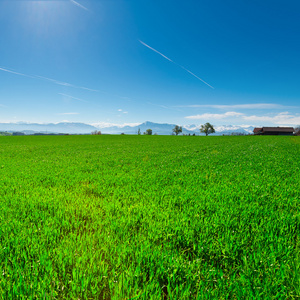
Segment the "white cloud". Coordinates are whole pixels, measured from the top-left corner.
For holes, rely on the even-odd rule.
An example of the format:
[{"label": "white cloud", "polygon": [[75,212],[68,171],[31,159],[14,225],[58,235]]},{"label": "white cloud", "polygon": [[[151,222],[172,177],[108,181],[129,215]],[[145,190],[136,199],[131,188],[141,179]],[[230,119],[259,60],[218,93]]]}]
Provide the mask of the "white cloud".
[{"label": "white cloud", "polygon": [[293,115],[288,112],[282,112],[274,116],[258,116],[254,115],[248,116],[243,116],[244,121],[259,122],[262,124],[265,122],[272,123],[278,125],[299,125],[300,123],[300,116],[299,114]]},{"label": "white cloud", "polygon": [[[129,112],[127,111],[123,111],[122,109],[118,109],[118,112],[122,112],[123,114],[127,114]],[[119,116],[120,116],[120,115],[119,114]]]},{"label": "white cloud", "polygon": [[240,117],[244,114],[236,112],[235,112],[227,112],[223,114],[212,114],[208,113],[195,115],[193,116],[188,116],[184,118],[191,119],[223,119],[231,117]]},{"label": "white cloud", "polygon": [[212,123],[215,120],[219,120],[230,119],[235,118],[235,121],[247,122],[251,122],[252,124],[269,125],[267,124],[279,125],[283,125],[281,126],[287,125],[291,126],[300,124],[300,114],[291,114],[288,112],[281,112],[275,115],[265,115],[261,116],[253,115],[245,115],[247,114],[231,111],[233,112],[227,112],[223,114],[212,114],[208,113],[185,117],[186,119],[203,120],[211,120]]},{"label": "white cloud", "polygon": [[224,115],[227,117],[238,117],[244,115],[242,113],[236,112],[226,112]]},{"label": "white cloud", "polygon": [[207,108],[226,109],[275,109],[294,108],[298,108],[294,106],[286,106],[278,104],[270,103],[255,103],[253,104],[247,104],[227,105],[187,105],[177,106],[179,107],[198,108]]}]

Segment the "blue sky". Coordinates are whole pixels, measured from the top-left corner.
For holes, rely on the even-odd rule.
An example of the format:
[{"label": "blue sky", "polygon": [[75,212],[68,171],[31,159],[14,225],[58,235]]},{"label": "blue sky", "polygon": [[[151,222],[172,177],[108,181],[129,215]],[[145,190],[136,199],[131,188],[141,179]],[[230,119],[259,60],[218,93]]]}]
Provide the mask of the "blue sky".
[{"label": "blue sky", "polygon": [[48,1],[0,0],[0,122],[35,122],[42,123],[66,121],[72,122],[126,124],[148,121],[183,125],[210,122],[215,125],[236,125],[295,126],[300,124],[300,24],[299,19],[300,1],[267,1],[235,1],[209,0],[205,1],[149,0],[72,0]]}]

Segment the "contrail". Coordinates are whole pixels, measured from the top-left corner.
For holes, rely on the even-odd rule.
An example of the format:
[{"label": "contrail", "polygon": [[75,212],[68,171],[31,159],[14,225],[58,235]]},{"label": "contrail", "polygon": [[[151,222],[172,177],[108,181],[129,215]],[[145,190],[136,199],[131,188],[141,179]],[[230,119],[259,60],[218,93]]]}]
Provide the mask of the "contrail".
[{"label": "contrail", "polygon": [[182,66],[178,64],[179,66],[187,72],[189,73],[196,78],[204,83],[208,86],[212,88],[213,89],[215,88],[209,84],[202,79],[200,78],[189,70]]},{"label": "contrail", "polygon": [[86,90],[95,92],[99,92],[99,90],[92,89],[84,87],[76,87],[78,88]]},{"label": "contrail", "polygon": [[54,83],[60,85],[72,87],[76,87],[75,86],[69,83],[67,83],[55,80],[55,79],[48,78],[43,76],[36,75],[35,78],[41,79],[53,82]]},{"label": "contrail", "polygon": [[144,41],[139,40],[140,43],[151,50],[157,53],[169,61],[173,63],[181,68],[199,80],[211,88],[214,89],[214,87],[209,84],[199,77],[189,70],[187,69],[183,66],[175,62],[166,56],[150,46],[143,42]]},{"label": "contrail", "polygon": [[78,86],[68,83],[59,81],[55,79],[48,78],[43,76],[35,75],[30,75],[10,70],[7,68],[0,67],[0,71],[3,71],[8,72],[13,74],[30,78],[35,79],[46,80],[59,85],[70,87],[74,88],[87,90],[91,91],[98,92],[98,90],[91,89],[86,87]]},{"label": "contrail", "polygon": [[87,11],[89,11],[89,9],[88,9],[79,3],[74,0],[70,0],[70,2],[79,7]]},{"label": "contrail", "polygon": [[148,104],[154,106],[160,107],[166,109],[180,111],[182,111],[174,107],[169,107],[162,105],[156,104],[149,102],[145,102]]},{"label": "contrail", "polygon": [[99,92],[98,90],[92,89],[85,87],[80,86],[76,86],[72,84],[64,82],[58,81],[54,79],[49,78],[41,76],[35,76],[38,78],[50,81],[59,85],[67,86],[71,87],[76,88],[87,90],[95,92]]},{"label": "contrail", "polygon": [[28,75],[21,73],[17,72],[4,68],[0,67],[0,70],[11,73],[17,75],[23,76],[31,78],[34,78],[34,76]]},{"label": "contrail", "polygon": [[171,60],[171,59],[161,53],[155,49],[151,47],[142,41],[140,39],[139,42],[148,48],[157,53],[163,57],[171,62],[175,63]]},{"label": "contrail", "polygon": [[88,103],[88,101],[80,99],[80,98],[73,97],[73,96],[61,93],[58,93],[58,94],[72,99],[80,101],[87,103]]}]

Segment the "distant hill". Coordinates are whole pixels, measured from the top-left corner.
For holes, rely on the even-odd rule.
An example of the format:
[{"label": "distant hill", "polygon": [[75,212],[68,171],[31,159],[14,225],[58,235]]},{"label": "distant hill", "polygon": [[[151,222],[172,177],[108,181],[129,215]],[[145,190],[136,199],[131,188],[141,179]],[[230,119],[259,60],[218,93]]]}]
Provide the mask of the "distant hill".
[{"label": "distant hill", "polygon": [[[148,129],[152,129],[153,134],[164,135],[172,135],[172,130],[176,124],[160,123],[156,123],[147,121],[138,125],[112,126],[108,126],[101,123],[97,124],[73,123],[69,122],[53,123],[44,124],[19,122],[17,123],[0,123],[0,131],[5,132],[22,132],[26,134],[43,133],[53,133],[76,134],[90,134],[92,131],[99,130],[104,134],[119,134],[123,133],[128,134],[137,134],[139,128],[142,134]],[[216,133],[213,135],[247,134],[253,132],[254,127],[252,126],[225,125],[223,126],[215,126]],[[183,127],[183,134],[200,134],[199,130],[201,125],[188,125]]]}]

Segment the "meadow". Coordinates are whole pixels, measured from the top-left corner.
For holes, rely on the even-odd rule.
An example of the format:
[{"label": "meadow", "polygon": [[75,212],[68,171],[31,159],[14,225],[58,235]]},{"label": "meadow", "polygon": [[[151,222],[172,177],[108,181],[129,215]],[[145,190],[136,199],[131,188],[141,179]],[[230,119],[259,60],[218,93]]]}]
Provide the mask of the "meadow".
[{"label": "meadow", "polygon": [[103,136],[38,136],[0,137],[0,299],[240,299],[299,299],[300,295],[300,204],[300,137],[252,136],[229,137],[147,136]]}]

